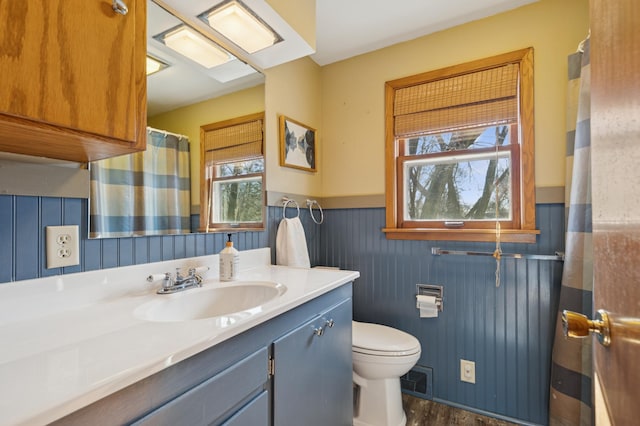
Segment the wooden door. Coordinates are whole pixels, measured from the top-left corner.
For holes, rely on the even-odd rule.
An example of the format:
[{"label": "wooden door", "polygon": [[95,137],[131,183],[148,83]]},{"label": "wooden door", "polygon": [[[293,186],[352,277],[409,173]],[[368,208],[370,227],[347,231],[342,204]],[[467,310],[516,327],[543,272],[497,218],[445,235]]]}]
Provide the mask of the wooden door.
[{"label": "wooden door", "polygon": [[640,2],[636,0],[591,0],[591,103],[593,228],[594,264],[594,308],[609,311],[612,322],[610,347],[605,347],[594,342],[594,368],[596,401],[600,400],[602,405],[596,404],[596,423],[621,425],[638,424],[640,417],[640,405],[637,394],[640,381],[640,332],[640,260],[640,31],[637,26],[640,19]]}]

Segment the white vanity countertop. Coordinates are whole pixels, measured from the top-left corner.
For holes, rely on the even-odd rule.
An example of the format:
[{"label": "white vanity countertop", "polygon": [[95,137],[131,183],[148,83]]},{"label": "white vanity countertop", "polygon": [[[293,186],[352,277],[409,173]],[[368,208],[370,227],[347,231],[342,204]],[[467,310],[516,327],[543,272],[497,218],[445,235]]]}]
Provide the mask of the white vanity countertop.
[{"label": "white vanity countertop", "polygon": [[204,275],[204,287],[219,286],[217,267],[217,255],[44,278],[0,284],[0,411],[0,425],[45,424],[60,418],[127,386],[166,368],[359,277],[359,272],[315,268],[305,269],[270,265],[269,248],[241,252],[241,270],[238,281],[273,281],[288,287],[285,293],[232,323],[214,318],[180,322],[155,322],[142,320],[134,315],[135,309],[142,304],[166,296],[155,293],[160,283],[148,284],[145,279],[149,274],[172,271],[177,267],[208,265],[212,269]]}]

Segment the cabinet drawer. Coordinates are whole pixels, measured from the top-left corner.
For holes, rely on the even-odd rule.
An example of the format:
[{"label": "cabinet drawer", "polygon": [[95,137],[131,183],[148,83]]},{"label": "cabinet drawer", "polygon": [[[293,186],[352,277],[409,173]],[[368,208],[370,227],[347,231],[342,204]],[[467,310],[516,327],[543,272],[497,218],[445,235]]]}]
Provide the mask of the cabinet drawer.
[{"label": "cabinet drawer", "polygon": [[269,405],[268,407],[269,400],[267,391],[263,391],[259,396],[255,398],[249,403],[243,407],[235,414],[232,417],[222,424],[222,426],[269,426]]},{"label": "cabinet drawer", "polygon": [[136,425],[208,425],[228,415],[239,408],[251,398],[264,391],[268,373],[268,355],[267,348],[263,348],[241,361],[216,375],[157,409],[134,423]]}]

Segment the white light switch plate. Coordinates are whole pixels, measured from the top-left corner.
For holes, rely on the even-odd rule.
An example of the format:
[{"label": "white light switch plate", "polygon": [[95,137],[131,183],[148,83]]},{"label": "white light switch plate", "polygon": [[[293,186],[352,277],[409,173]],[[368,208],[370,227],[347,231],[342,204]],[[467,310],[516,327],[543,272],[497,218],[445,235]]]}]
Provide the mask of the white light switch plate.
[{"label": "white light switch plate", "polygon": [[48,269],[52,268],[79,265],[79,236],[78,225],[73,225],[69,226],[46,226],[46,257]]}]

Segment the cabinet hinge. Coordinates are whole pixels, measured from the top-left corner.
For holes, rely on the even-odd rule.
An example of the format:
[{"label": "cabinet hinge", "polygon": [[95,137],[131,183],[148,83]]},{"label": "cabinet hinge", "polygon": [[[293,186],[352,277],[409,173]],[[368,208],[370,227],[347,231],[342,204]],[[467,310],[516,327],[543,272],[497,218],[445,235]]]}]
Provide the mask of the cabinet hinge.
[{"label": "cabinet hinge", "polygon": [[269,377],[273,377],[275,374],[275,362],[274,358],[270,357],[268,360],[268,373]]}]

